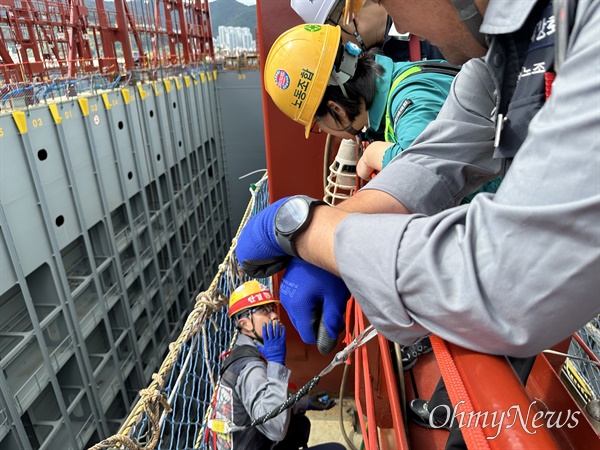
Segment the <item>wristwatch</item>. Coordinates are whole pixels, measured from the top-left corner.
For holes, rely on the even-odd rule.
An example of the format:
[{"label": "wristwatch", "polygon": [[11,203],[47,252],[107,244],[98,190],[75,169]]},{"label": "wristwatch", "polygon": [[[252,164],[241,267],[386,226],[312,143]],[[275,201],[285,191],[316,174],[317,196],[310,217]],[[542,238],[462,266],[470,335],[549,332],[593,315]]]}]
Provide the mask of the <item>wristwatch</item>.
[{"label": "wristwatch", "polygon": [[304,195],[297,195],[291,197],[282,204],[275,215],[275,234],[277,241],[280,246],[287,254],[298,257],[294,242],[297,237],[309,224],[316,206],[326,204],[324,201],[315,199]]}]

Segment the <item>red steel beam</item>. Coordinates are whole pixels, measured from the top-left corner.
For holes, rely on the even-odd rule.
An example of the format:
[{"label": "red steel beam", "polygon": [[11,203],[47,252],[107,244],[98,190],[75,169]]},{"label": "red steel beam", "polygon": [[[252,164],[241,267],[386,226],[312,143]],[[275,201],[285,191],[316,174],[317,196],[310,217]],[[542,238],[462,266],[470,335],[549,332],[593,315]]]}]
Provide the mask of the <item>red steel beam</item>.
[{"label": "red steel beam", "polygon": [[[83,0],[25,0],[17,4],[12,0],[0,0],[0,23],[6,31],[0,37],[0,56],[4,62],[2,70],[6,82],[37,81],[58,76],[75,77],[92,72],[104,75],[113,75],[138,68],[154,68],[164,64],[170,65],[199,63],[214,59],[208,0],[157,0],[153,3],[129,3],[125,0],[117,0],[108,4],[103,0],[95,0],[95,9],[86,7]],[[132,44],[136,47],[139,57],[134,54]]]}]

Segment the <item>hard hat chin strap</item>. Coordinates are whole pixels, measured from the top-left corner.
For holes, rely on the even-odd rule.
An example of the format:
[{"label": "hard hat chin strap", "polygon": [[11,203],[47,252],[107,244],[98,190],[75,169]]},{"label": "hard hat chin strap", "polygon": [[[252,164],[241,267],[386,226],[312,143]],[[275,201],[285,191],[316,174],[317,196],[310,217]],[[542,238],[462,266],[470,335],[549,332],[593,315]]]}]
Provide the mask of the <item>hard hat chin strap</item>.
[{"label": "hard hat chin strap", "polygon": [[257,340],[262,343],[263,343],[263,339],[259,336],[256,330],[252,315],[251,313],[250,316],[250,320],[252,325],[252,329],[251,331],[254,335],[256,340]]},{"label": "hard hat chin strap", "polygon": [[348,42],[344,47],[340,61],[339,68],[333,67],[328,83],[328,85],[339,86],[345,98],[349,98],[345,89],[344,84],[354,76],[358,62],[358,58],[361,52],[360,48],[355,44]]},{"label": "hard hat chin strap", "polygon": [[341,27],[341,31],[346,34],[354,36],[360,47],[363,51],[366,51],[367,49],[363,39],[358,30],[358,27],[355,20],[352,21],[355,30],[354,32],[348,31]]},{"label": "hard hat chin strap", "polygon": [[345,73],[337,73],[334,66],[329,80],[328,85],[335,85],[339,86],[345,98],[349,98],[345,89],[344,84],[347,81],[352,77]]},{"label": "hard hat chin strap", "polygon": [[[263,341],[261,337],[257,333],[252,314],[251,313],[247,315],[240,315],[236,321],[242,320],[241,319],[245,318],[249,319],[252,326],[252,329],[248,331],[249,330],[245,330],[238,324],[237,326],[241,331],[253,334],[255,340],[256,340],[262,343]],[[243,314],[243,312],[239,312],[241,313],[236,313],[239,314]]]},{"label": "hard hat chin strap", "polygon": [[487,48],[487,44],[484,35],[479,31],[483,18],[477,9],[474,3],[474,0],[451,0],[451,2],[458,14],[460,19],[465,25],[473,37],[483,48]]},{"label": "hard hat chin strap", "polygon": [[355,38],[359,44],[361,48],[361,49],[366,50],[366,45],[365,47],[364,41],[362,37],[359,33],[357,28],[355,24],[355,30],[356,30],[353,34]]}]

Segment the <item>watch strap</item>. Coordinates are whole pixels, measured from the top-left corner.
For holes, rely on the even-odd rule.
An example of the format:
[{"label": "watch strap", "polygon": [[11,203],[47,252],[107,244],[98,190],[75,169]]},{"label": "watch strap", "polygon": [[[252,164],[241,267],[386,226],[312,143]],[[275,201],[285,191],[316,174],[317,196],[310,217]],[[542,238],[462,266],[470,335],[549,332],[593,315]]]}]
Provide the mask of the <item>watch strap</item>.
[{"label": "watch strap", "polygon": [[[281,233],[276,232],[276,238],[278,243],[284,252],[291,256],[295,257],[299,257],[291,240]],[[289,236],[291,237],[295,234],[293,234]]]},{"label": "watch strap", "polygon": [[[279,210],[285,207],[286,202],[298,196],[303,198],[307,201],[308,207],[306,216],[298,228],[293,232],[288,234],[280,232],[275,225],[275,235],[278,243],[284,252],[291,256],[300,258],[296,250],[295,241],[298,235],[307,228],[311,221],[315,207],[321,205],[326,205],[325,201],[302,195],[292,197],[280,206]],[[275,220],[277,223],[277,213]]]}]

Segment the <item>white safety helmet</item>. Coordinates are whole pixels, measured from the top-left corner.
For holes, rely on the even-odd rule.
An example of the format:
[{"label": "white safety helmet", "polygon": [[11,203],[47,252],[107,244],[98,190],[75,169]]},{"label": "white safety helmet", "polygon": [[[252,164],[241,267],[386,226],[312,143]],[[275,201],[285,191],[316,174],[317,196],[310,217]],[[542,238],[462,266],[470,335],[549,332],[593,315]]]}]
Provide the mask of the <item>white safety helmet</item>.
[{"label": "white safety helmet", "polygon": [[364,41],[358,30],[357,24],[354,20],[358,12],[364,5],[367,0],[291,0],[291,7],[307,24],[326,24],[342,26],[354,23],[354,31],[349,31],[343,28],[342,31],[354,36],[354,38],[363,50],[366,50]]},{"label": "white safety helmet", "polygon": [[305,23],[311,23],[324,24],[327,20],[334,9],[339,4],[342,9],[345,5],[345,0],[291,0],[291,8],[302,18]]}]

